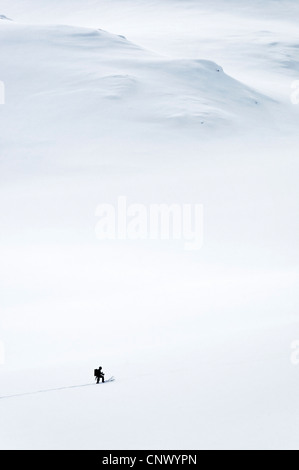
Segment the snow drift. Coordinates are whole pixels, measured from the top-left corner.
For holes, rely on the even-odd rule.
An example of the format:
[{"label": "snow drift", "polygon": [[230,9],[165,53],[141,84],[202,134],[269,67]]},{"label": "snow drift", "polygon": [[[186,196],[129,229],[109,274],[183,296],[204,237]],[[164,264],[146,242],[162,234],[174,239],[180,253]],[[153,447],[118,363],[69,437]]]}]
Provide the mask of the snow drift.
[{"label": "snow drift", "polygon": [[9,120],[9,112],[13,113],[11,127],[19,125],[14,112],[15,107],[26,106],[28,116],[38,116],[38,121],[33,121],[28,133],[35,133],[37,139],[42,137],[47,128],[53,132],[56,124],[55,139],[58,132],[63,130],[68,112],[72,114],[72,125],[88,119],[91,127],[98,123],[109,120],[165,125],[170,124],[178,125],[215,126],[227,123],[235,123],[253,118],[257,121],[270,116],[271,111],[270,100],[225,74],[220,65],[204,60],[177,60],[164,59],[137,46],[122,37],[110,34],[104,31],[63,26],[37,27],[12,24],[2,24],[0,29],[2,63],[1,68],[2,79],[7,85],[7,107],[3,110],[2,119]]}]

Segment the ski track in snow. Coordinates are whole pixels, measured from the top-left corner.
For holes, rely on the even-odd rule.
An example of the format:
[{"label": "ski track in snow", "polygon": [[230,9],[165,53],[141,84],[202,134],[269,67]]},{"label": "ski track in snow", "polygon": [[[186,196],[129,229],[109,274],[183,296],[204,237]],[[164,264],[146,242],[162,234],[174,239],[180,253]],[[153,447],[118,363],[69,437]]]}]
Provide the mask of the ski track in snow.
[{"label": "ski track in snow", "polygon": [[29,396],[39,394],[65,390],[94,386],[108,384],[106,383],[111,383],[115,381],[115,377],[111,377],[110,379],[105,381],[104,383],[96,384],[87,384],[71,386],[60,387],[58,388],[48,389],[31,392],[29,392],[18,394],[4,396],[0,396],[0,400],[10,399],[13,398]]}]

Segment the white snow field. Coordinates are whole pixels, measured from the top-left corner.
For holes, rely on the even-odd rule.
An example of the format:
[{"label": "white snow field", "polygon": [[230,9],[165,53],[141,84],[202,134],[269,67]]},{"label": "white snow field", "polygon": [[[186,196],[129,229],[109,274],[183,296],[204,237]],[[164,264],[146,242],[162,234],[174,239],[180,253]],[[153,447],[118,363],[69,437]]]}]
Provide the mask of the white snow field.
[{"label": "white snow field", "polygon": [[[0,332],[0,449],[298,449],[299,354],[298,289],[298,165],[299,74],[298,1],[170,0],[0,0],[0,80],[5,100],[0,106],[0,260],[1,301]],[[204,245],[199,251],[185,251],[183,240],[98,240],[96,234],[96,208],[101,203],[116,204],[121,195],[131,204],[203,204]],[[96,386],[93,381],[93,369],[102,364],[107,377],[116,376],[115,382]]]}]

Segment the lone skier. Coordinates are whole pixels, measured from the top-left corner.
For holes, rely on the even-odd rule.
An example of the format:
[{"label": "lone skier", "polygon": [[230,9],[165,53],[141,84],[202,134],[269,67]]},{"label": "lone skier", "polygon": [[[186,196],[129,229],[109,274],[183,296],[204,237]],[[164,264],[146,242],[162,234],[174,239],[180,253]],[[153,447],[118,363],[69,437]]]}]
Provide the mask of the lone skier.
[{"label": "lone skier", "polygon": [[103,384],[105,381],[105,375],[102,370],[102,367],[98,367],[100,368],[95,370],[95,374],[94,374],[97,380],[97,384],[101,383],[100,382],[101,379]]}]

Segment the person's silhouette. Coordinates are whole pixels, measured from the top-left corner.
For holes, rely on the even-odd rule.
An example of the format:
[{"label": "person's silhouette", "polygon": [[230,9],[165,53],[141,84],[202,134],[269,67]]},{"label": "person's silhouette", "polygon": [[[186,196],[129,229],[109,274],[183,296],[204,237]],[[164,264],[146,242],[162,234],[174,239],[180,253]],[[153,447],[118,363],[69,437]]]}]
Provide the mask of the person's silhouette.
[{"label": "person's silhouette", "polygon": [[103,384],[105,381],[105,375],[102,370],[102,367],[98,367],[100,368],[95,371],[95,375],[97,380],[97,384],[101,383],[100,382],[101,379]]}]

